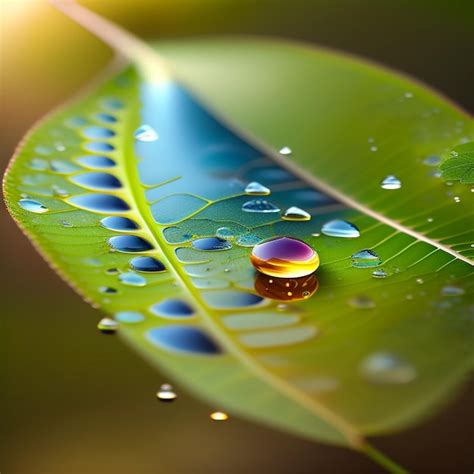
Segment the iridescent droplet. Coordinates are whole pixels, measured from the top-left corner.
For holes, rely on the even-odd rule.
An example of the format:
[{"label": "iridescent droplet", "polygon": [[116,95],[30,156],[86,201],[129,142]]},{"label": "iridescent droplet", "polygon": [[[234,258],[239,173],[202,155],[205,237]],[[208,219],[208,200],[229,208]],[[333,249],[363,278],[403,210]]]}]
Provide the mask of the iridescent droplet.
[{"label": "iridescent droplet", "polygon": [[385,278],[388,276],[387,272],[383,269],[377,269],[372,272],[372,277],[380,279]]},{"label": "iridescent droplet", "polygon": [[307,276],[314,272],[319,267],[319,257],[316,251],[303,241],[288,237],[278,237],[258,244],[253,249],[251,255],[251,262],[257,270],[267,275],[283,278],[295,278]]},{"label": "iridescent droplet", "polygon": [[214,421],[226,421],[230,418],[229,417],[226,413],[219,411],[217,411],[210,414],[210,418]]},{"label": "iridescent droplet", "polygon": [[395,355],[388,352],[377,352],[372,354],[363,360],[360,366],[360,370],[365,379],[366,379],[370,382],[378,384],[405,384],[415,380],[417,373],[414,367]]},{"label": "iridescent droplet", "polygon": [[177,397],[177,395],[174,391],[173,387],[169,384],[162,384],[156,395],[159,400],[163,402],[170,402],[174,401]]},{"label": "iridescent droplet", "polygon": [[133,258],[130,262],[130,267],[139,272],[150,273],[156,273],[166,271],[166,269],[162,262],[153,257],[147,256],[141,256]]},{"label": "iridescent droplet", "polygon": [[242,205],[242,210],[246,212],[257,213],[276,213],[281,212],[279,208],[273,204],[265,200],[256,199],[254,200],[248,201]]},{"label": "iridescent droplet", "polygon": [[292,151],[290,147],[286,146],[283,146],[279,151],[280,154],[285,155],[291,155],[292,153]]},{"label": "iridescent droplet", "polygon": [[350,238],[356,238],[360,236],[360,233],[357,227],[351,223],[347,221],[341,220],[331,220],[323,225],[321,231],[325,235],[333,237]]},{"label": "iridescent droplet", "polygon": [[151,250],[153,247],[149,242],[142,238],[138,236],[130,235],[122,235],[111,237],[108,241],[109,245],[114,249],[120,252],[127,253],[143,252],[144,251]]},{"label": "iridescent droplet", "polygon": [[374,267],[380,265],[382,262],[379,256],[372,250],[368,249],[364,249],[356,253],[351,256],[352,262],[352,266],[358,268],[365,268]]},{"label": "iridescent droplet", "polygon": [[446,296],[459,296],[464,294],[465,292],[464,288],[453,286],[444,286],[441,291],[441,295]]},{"label": "iridescent droplet", "polygon": [[188,318],[193,316],[194,312],[193,308],[189,304],[182,300],[169,298],[162,301],[151,306],[150,311],[154,314],[166,318]]},{"label": "iridescent droplet", "polygon": [[97,326],[97,327],[102,333],[107,334],[114,334],[117,330],[119,326],[119,323],[112,319],[107,317],[105,317],[100,320]]},{"label": "iridescent droplet", "polygon": [[118,278],[120,282],[126,285],[131,286],[142,287],[146,285],[146,279],[142,276],[134,272],[126,272],[121,274],[120,274]]},{"label": "iridescent droplet", "polygon": [[392,175],[389,175],[383,179],[380,185],[382,189],[389,190],[396,190],[401,188],[401,182],[396,176]]},{"label": "iridescent droplet", "polygon": [[136,140],[143,142],[152,142],[158,140],[158,135],[156,131],[150,126],[145,124],[141,126],[134,132],[134,136]]},{"label": "iridescent droplet", "polygon": [[293,206],[284,211],[284,212],[282,216],[282,219],[290,221],[307,221],[311,219],[311,215],[306,211],[298,207],[294,206]]},{"label": "iridescent droplet", "polygon": [[216,237],[209,237],[203,238],[196,239],[192,241],[192,247],[197,250],[206,251],[220,251],[229,249],[233,246],[229,241]]},{"label": "iridescent droplet", "polygon": [[349,304],[353,307],[359,309],[372,309],[376,307],[376,303],[369,297],[364,295],[353,296],[349,301]]},{"label": "iridescent droplet", "polygon": [[257,182],[251,182],[246,186],[245,191],[245,193],[251,195],[269,195],[271,192],[269,188]]},{"label": "iridescent droplet", "polygon": [[50,209],[43,204],[38,201],[32,199],[26,198],[28,199],[20,199],[18,202],[19,206],[25,210],[35,213],[40,214],[46,213]]}]

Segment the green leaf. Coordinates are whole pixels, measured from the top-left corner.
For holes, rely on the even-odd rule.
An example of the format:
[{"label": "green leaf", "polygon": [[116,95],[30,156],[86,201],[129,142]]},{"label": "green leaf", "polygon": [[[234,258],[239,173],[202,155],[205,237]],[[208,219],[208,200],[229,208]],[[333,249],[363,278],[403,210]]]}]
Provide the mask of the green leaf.
[{"label": "green leaf", "polygon": [[[233,413],[309,438],[352,447],[378,457],[366,444],[363,436],[392,432],[414,424],[428,415],[458,387],[472,366],[473,312],[468,300],[472,297],[472,195],[461,185],[444,186],[426,157],[441,155],[474,129],[467,116],[434,93],[407,79],[342,55],[293,44],[262,40],[212,40],[165,44],[157,46],[175,70],[175,77],[151,50],[96,20],[100,34],[119,38],[125,51],[137,61],[46,119],[25,138],[5,177],[4,191],[10,213],[57,272],[96,307],[120,320],[120,334],[149,360],[169,372],[172,378],[206,400]],[[304,298],[301,282],[292,279],[277,283],[256,275],[248,257],[255,242],[277,236],[290,236],[303,240],[319,252],[321,265],[314,278],[304,282],[320,288],[313,296]],[[350,222],[361,234],[353,238],[333,237],[322,231],[324,224],[338,219]],[[292,205],[309,212],[311,220],[282,220],[281,214]],[[224,236],[221,250],[201,250],[197,239]],[[254,180],[271,189],[270,196],[248,196],[245,186]],[[401,180],[401,189],[383,189],[379,183],[390,174]],[[351,256],[369,248],[378,259],[355,262]],[[279,212],[248,212],[249,205]],[[154,272],[143,272],[143,263],[153,264]],[[293,150],[290,155],[277,152],[286,145]],[[152,129],[141,130],[141,141],[135,135],[144,124]],[[394,471],[388,460],[378,460]]]},{"label": "green leaf", "polygon": [[470,184],[474,183],[474,142],[468,142],[454,148],[451,153],[451,157],[449,158],[441,164],[440,169],[443,178],[447,180],[458,180],[462,183],[466,184]]}]

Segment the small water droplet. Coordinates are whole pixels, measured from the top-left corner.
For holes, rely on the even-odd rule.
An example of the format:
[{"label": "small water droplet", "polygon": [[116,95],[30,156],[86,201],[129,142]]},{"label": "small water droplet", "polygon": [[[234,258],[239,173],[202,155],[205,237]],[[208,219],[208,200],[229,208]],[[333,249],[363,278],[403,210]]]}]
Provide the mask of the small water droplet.
[{"label": "small water droplet", "polygon": [[269,195],[272,191],[267,187],[257,182],[251,182],[246,186],[245,191],[245,193],[251,195]]},{"label": "small water droplet", "polygon": [[122,235],[111,237],[108,241],[109,245],[114,249],[120,252],[127,253],[143,252],[144,251],[151,250],[153,247],[149,242],[142,238],[137,236],[131,235]]},{"label": "small water droplet", "polygon": [[417,278],[416,281],[418,284],[424,284],[424,280],[421,278]]},{"label": "small water droplet", "polygon": [[101,319],[98,324],[97,327],[102,333],[107,334],[114,334],[117,330],[119,326],[119,323],[114,320],[110,318],[106,317]]},{"label": "small water droplet", "polygon": [[55,148],[58,152],[62,152],[66,151],[66,147],[63,144],[59,143],[57,144],[56,144]]},{"label": "small water droplet", "polygon": [[87,124],[87,122],[84,118],[80,117],[74,117],[67,119],[65,122],[66,125],[72,128],[78,128],[83,126]]},{"label": "small water droplet", "polygon": [[234,233],[230,228],[226,227],[221,227],[216,230],[216,237],[220,239],[231,240],[235,237]]},{"label": "small water droplet", "polygon": [[219,411],[217,411],[210,414],[210,418],[215,421],[225,421],[229,419],[229,417],[226,413]]},{"label": "small water droplet", "polygon": [[106,270],[106,274],[110,275],[114,275],[119,273],[119,270],[116,268],[110,268]]},{"label": "small water droplet", "polygon": [[404,93],[404,97],[409,99],[414,97],[414,94],[412,92],[408,91]]},{"label": "small water droplet", "polygon": [[246,212],[257,213],[275,213],[280,212],[279,208],[273,204],[265,200],[256,199],[254,200],[248,201],[242,205],[242,210]]},{"label": "small water droplet", "polygon": [[291,155],[292,153],[292,149],[287,146],[283,146],[279,151],[280,154],[285,155]]},{"label": "small water droplet", "polygon": [[188,318],[194,315],[194,311],[189,304],[184,301],[177,299],[167,299],[162,301],[151,306],[150,311],[154,314],[166,318]]},{"label": "small water droplet", "polygon": [[119,110],[125,107],[124,103],[120,100],[115,98],[106,98],[108,99],[104,99],[102,103],[103,103],[104,107],[115,110]]},{"label": "small water droplet", "polygon": [[458,196],[454,196],[453,200],[454,200],[455,203],[457,203],[461,202],[461,198]]},{"label": "small water droplet", "polygon": [[233,246],[229,241],[216,237],[210,237],[206,238],[202,238],[196,239],[192,241],[192,247],[197,250],[206,251],[220,251],[229,249]]},{"label": "small water droplet", "polygon": [[90,139],[99,139],[104,138],[106,139],[115,136],[115,132],[109,129],[102,127],[95,126],[91,126],[86,128],[81,132],[85,135],[84,136]]},{"label": "small water droplet", "polygon": [[31,199],[27,198],[25,199],[20,199],[18,202],[19,206],[25,210],[35,213],[40,214],[46,213],[50,209],[43,204],[38,201]]},{"label": "small water droplet", "polygon": [[434,219],[430,217],[431,218],[427,218],[427,222],[431,223],[435,220]]},{"label": "small water droplet", "polygon": [[96,119],[102,122],[109,123],[115,123],[117,122],[117,118],[115,116],[105,113],[99,113],[95,115],[95,117]]},{"label": "small water droplet", "polygon": [[41,171],[46,170],[49,166],[48,162],[46,160],[38,158],[34,158],[29,162],[29,167],[32,169]]},{"label": "small water droplet", "polygon": [[118,292],[117,289],[110,287],[104,286],[102,286],[98,289],[100,293],[109,294],[115,294]]},{"label": "small water droplet", "polygon": [[139,228],[138,224],[134,221],[128,218],[120,216],[109,216],[101,219],[100,224],[106,229],[115,231],[120,232],[127,232],[135,230]]},{"label": "small water droplet", "polygon": [[135,324],[144,321],[145,317],[141,313],[134,311],[122,311],[115,313],[114,317],[117,322],[128,324]]},{"label": "small water droplet", "polygon": [[134,257],[130,262],[130,267],[139,272],[150,273],[156,273],[166,271],[166,269],[162,262],[153,257],[145,256]]},{"label": "small water droplet", "polygon": [[377,269],[372,272],[372,276],[375,278],[379,278],[380,279],[385,278],[388,276],[387,272],[383,269]]},{"label": "small water droplet", "polygon": [[368,143],[373,143],[375,142],[375,138],[373,137],[368,137]]},{"label": "small water droplet", "polygon": [[65,174],[65,175],[74,173],[80,169],[77,165],[68,161],[62,160],[52,160],[50,163],[50,168],[53,172],[61,174]]},{"label": "small water droplet", "polygon": [[121,274],[120,274],[118,278],[120,282],[126,285],[131,286],[142,287],[146,285],[146,279],[142,276],[134,272],[126,272]]},{"label": "small water droplet", "polygon": [[351,306],[358,309],[372,309],[376,307],[376,303],[370,297],[363,295],[357,295],[359,296],[352,297],[349,301],[350,306]]},{"label": "small water droplet", "polygon": [[61,226],[66,228],[70,228],[74,226],[73,225],[71,222],[65,220],[61,220],[63,221],[60,221]]},{"label": "small water droplet", "polygon": [[115,196],[104,194],[83,194],[79,195],[73,196],[66,201],[77,207],[94,212],[103,213],[118,213],[129,210],[128,204],[120,198]]},{"label": "small water droplet", "polygon": [[321,231],[325,235],[333,237],[352,238],[356,238],[360,236],[360,233],[357,227],[351,223],[347,221],[341,220],[331,220],[323,225]]},{"label": "small water droplet", "polygon": [[100,172],[91,172],[89,173],[84,173],[76,175],[70,178],[72,182],[80,186],[88,189],[97,190],[113,190],[121,188],[121,183],[119,179],[112,175],[108,173]]},{"label": "small water droplet", "polygon": [[110,158],[104,156],[94,155],[88,155],[77,158],[77,162],[81,165],[90,168],[95,169],[110,168],[116,166],[115,161]]},{"label": "small water droplet", "polygon": [[304,242],[293,238],[285,237],[279,237],[257,244],[253,249],[251,255],[251,262],[257,270],[267,275],[283,278],[295,278],[307,276],[314,272],[319,267],[319,257],[316,251]]},{"label": "small water droplet", "polygon": [[464,288],[453,286],[444,286],[441,291],[441,295],[446,296],[459,296],[464,294],[465,292]]},{"label": "small water droplet", "polygon": [[158,140],[158,135],[156,131],[150,126],[145,124],[141,126],[134,132],[134,136],[136,140],[143,142],[152,142]]},{"label": "small water droplet", "polygon": [[453,151],[450,152],[450,155],[453,157],[457,157],[459,156],[458,152],[457,152],[453,150]]},{"label": "small water droplet", "polygon": [[363,376],[370,382],[380,384],[405,384],[413,381],[416,377],[416,369],[405,361],[390,353],[386,352],[377,352],[372,354],[363,360],[360,367],[360,370]]},{"label": "small water droplet", "polygon": [[372,152],[376,152],[378,151],[378,147],[376,145],[372,145],[370,148],[371,153]]},{"label": "small water droplet", "polygon": [[160,348],[171,351],[181,353],[188,353],[208,355],[215,355],[222,352],[219,346],[200,328],[188,325],[168,325],[151,329],[147,334],[148,340],[155,345]]},{"label": "small water droplet", "polygon": [[294,206],[293,206],[284,211],[284,212],[282,216],[282,219],[290,221],[307,221],[311,219],[311,215],[306,211],[298,207]]},{"label": "small water droplet", "polygon": [[159,400],[163,402],[170,402],[174,401],[177,397],[177,395],[174,391],[173,387],[169,384],[162,384],[159,390],[156,395]]},{"label": "small water droplet", "polygon": [[368,249],[364,249],[356,253],[351,256],[352,262],[352,266],[358,268],[366,268],[373,267],[377,266],[381,264],[381,260],[379,256],[372,250]]},{"label": "small water droplet", "polygon": [[401,182],[396,176],[392,175],[388,175],[387,177],[383,179],[380,185],[382,189],[391,190],[396,190],[401,188]]}]

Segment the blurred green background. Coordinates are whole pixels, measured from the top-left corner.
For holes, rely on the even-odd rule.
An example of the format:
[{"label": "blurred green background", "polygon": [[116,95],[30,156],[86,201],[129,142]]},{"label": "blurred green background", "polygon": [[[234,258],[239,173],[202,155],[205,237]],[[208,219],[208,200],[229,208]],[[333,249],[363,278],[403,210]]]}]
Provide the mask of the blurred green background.
[{"label": "blurred green background", "polygon": [[[1,316],[1,375],[0,472],[17,474],[233,473],[380,472],[378,468],[355,453],[308,442],[233,418],[228,423],[212,423],[207,416],[212,408],[176,388],[181,396],[175,404],[159,404],[154,397],[155,389],[166,380],[117,339],[98,335],[95,325],[100,315],[71,291],[44,263],[1,206],[0,212],[2,241],[0,274]],[[218,34],[254,34],[295,38],[359,54],[422,79],[469,110],[474,110],[474,1],[382,0],[98,0],[80,2],[145,38],[189,37]],[[37,119],[73,94],[112,58],[109,50],[42,0],[0,1],[1,7],[1,165],[3,170],[21,137]],[[472,472],[474,458],[470,445],[474,436],[474,384],[469,384],[455,401],[429,422],[406,432],[375,440],[376,445],[414,472]]]}]

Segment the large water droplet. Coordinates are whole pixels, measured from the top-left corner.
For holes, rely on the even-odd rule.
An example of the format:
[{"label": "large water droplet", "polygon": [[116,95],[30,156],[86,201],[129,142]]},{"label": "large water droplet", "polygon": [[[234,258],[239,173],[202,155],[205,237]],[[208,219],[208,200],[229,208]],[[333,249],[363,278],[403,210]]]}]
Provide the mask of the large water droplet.
[{"label": "large water droplet", "polygon": [[246,212],[259,213],[275,213],[280,212],[279,208],[273,204],[265,200],[256,199],[254,200],[248,201],[242,205],[242,210]]},{"label": "large water droplet", "polygon": [[112,319],[107,317],[101,319],[98,324],[97,327],[102,333],[107,334],[114,334],[117,330],[119,326],[119,323]]},{"label": "large water droplet", "polygon": [[401,188],[401,182],[396,176],[392,175],[388,175],[387,177],[383,179],[380,185],[383,189],[390,190],[396,190]]},{"label": "large water droplet", "polygon": [[156,395],[159,400],[163,402],[170,402],[174,401],[177,397],[177,395],[174,391],[173,387],[169,384],[162,384],[159,390]]},{"label": "large water droplet", "polygon": [[127,253],[143,252],[144,251],[151,250],[153,247],[149,242],[142,238],[137,236],[131,235],[112,236],[108,241],[109,245],[114,249],[120,252]]},{"label": "large water droplet", "polygon": [[100,221],[101,225],[107,229],[119,232],[127,232],[135,230],[139,228],[137,223],[131,219],[125,217],[119,216],[109,216],[104,218]]},{"label": "large water droplet", "polygon": [[145,317],[141,313],[134,311],[122,311],[115,313],[114,317],[117,322],[128,324],[135,324],[144,321]]},{"label": "large water droplet", "polygon": [[292,153],[292,151],[290,147],[286,146],[283,146],[279,151],[280,154],[285,155],[291,155]]},{"label": "large water droplet", "polygon": [[118,213],[129,210],[128,204],[120,198],[115,196],[103,194],[84,194],[73,196],[66,201],[77,207],[94,212],[103,213]]},{"label": "large water droplet", "polygon": [[147,334],[147,338],[155,345],[163,349],[175,352],[209,355],[218,354],[222,352],[218,345],[200,328],[187,325],[172,325],[168,326],[164,326],[152,329]]},{"label": "large water droplet", "polygon": [[153,257],[145,256],[134,257],[130,262],[130,266],[135,270],[139,272],[150,273],[154,273],[166,271],[166,269],[162,262]]},{"label": "large water droplet", "polygon": [[350,238],[356,238],[360,236],[360,233],[357,227],[351,223],[347,221],[341,220],[331,220],[323,225],[321,231],[325,235],[333,237]]},{"label": "large water droplet", "polygon": [[159,303],[154,304],[149,310],[154,314],[166,318],[185,318],[193,316],[194,311],[189,304],[184,301],[177,299],[167,299]]},{"label": "large water droplet", "polygon": [[82,131],[85,136],[90,139],[94,139],[109,138],[115,136],[115,132],[109,129],[102,127],[95,126],[91,126],[86,128]]},{"label": "large water droplet", "polygon": [[134,272],[127,272],[120,274],[118,278],[124,284],[130,286],[142,287],[146,285],[146,279],[142,276]]},{"label": "large water droplet", "polygon": [[102,152],[106,153],[115,150],[114,146],[110,144],[101,142],[90,142],[85,145],[84,148],[88,151],[101,153]]},{"label": "large water droplet", "polygon": [[251,182],[246,186],[245,191],[245,193],[251,195],[269,195],[271,191],[270,190],[269,188],[257,182]]},{"label": "large water droplet", "polygon": [[110,158],[104,156],[96,155],[88,155],[77,158],[77,162],[83,166],[94,169],[110,168],[116,166],[115,161]]},{"label": "large water droplet", "polygon": [[136,140],[144,142],[151,142],[155,141],[159,138],[157,133],[151,126],[147,125],[142,125],[134,132],[134,136]]},{"label": "large water droplet", "polygon": [[262,242],[254,247],[251,254],[251,261],[255,268],[261,272],[268,275],[283,278],[295,278],[307,276],[314,272],[319,267],[319,257],[316,251],[304,242],[293,238],[285,237],[280,237]]},{"label": "large water droplet", "polygon": [[364,249],[356,253],[351,256],[352,262],[352,266],[358,268],[366,268],[373,267],[377,266],[381,264],[381,260],[379,256],[372,250],[368,249]]},{"label": "large water droplet", "polygon": [[296,278],[278,278],[273,276],[269,276],[259,272],[257,275],[255,282],[255,290],[261,296],[279,301],[297,301],[310,298],[318,289],[319,283],[314,273],[308,276]]},{"label": "large water droplet", "polygon": [[362,374],[369,382],[380,384],[405,384],[413,381],[416,377],[416,369],[405,361],[390,353],[386,352],[377,352],[372,354],[362,361],[360,368]]},{"label": "large water droplet", "polygon": [[292,206],[285,211],[282,216],[282,219],[290,221],[307,221],[311,219],[311,215],[306,211],[298,207],[294,206]]},{"label": "large water droplet", "polygon": [[88,173],[84,173],[76,175],[70,178],[71,181],[76,184],[83,187],[94,190],[112,190],[116,189],[121,188],[121,183],[119,179],[112,175],[108,173],[98,172],[92,172]]},{"label": "large water droplet", "polygon": [[35,213],[40,214],[46,213],[50,209],[43,204],[38,201],[32,199],[26,198],[28,199],[20,199],[18,202],[19,206],[25,210]]},{"label": "large water droplet", "polygon": [[192,247],[198,250],[207,251],[218,251],[230,249],[232,246],[230,242],[224,239],[216,237],[209,237],[207,238],[202,238],[196,239],[192,241]]},{"label": "large water droplet", "polygon": [[465,292],[464,288],[453,286],[446,286],[442,288],[441,293],[444,296],[459,296],[464,294]]}]

